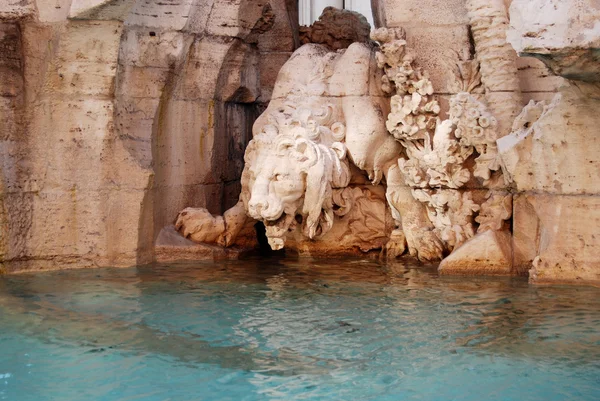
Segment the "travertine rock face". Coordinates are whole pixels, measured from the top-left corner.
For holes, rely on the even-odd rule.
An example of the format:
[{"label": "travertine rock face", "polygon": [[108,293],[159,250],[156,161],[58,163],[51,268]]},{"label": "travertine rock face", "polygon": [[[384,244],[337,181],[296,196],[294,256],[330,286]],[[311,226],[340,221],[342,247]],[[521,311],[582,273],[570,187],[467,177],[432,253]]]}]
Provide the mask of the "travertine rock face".
[{"label": "travertine rock face", "polygon": [[[0,264],[7,270],[66,268],[72,266],[132,265],[154,260],[154,241],[161,228],[173,222],[175,213],[187,205],[205,206],[218,213],[237,201],[244,151],[258,108],[269,100],[274,83],[273,70],[284,62],[297,45],[296,8],[284,0],[231,2],[204,0],[182,0],[163,2],[132,0],[106,0],[9,1],[0,3],[0,121]],[[276,29],[277,41],[269,31]]]},{"label": "travertine rock face", "polygon": [[530,281],[537,282],[599,283],[600,279],[599,250],[597,240],[600,234],[598,222],[598,209],[600,169],[598,130],[600,122],[597,111],[600,106],[600,92],[597,56],[600,38],[599,7],[595,1],[527,1],[513,0],[510,10],[511,19],[508,40],[521,55],[533,56],[543,61],[553,73],[569,79],[551,101],[528,104],[514,121],[511,134],[499,140],[498,145],[507,179],[519,194],[515,197],[513,226],[514,240],[514,265],[520,270],[530,268]]},{"label": "travertine rock face", "polygon": [[511,18],[510,22],[511,28],[508,32],[507,39],[520,54],[535,57],[541,60],[551,69],[554,74],[570,79],[584,81],[600,81],[600,69],[598,49],[600,48],[600,4],[595,0],[581,0],[577,1],[563,0],[513,0],[510,10]]},{"label": "travertine rock face", "polygon": [[[376,64],[385,74],[380,79],[359,69],[369,64],[365,46],[351,45],[342,56],[312,47],[300,49],[281,70],[272,103],[255,125],[255,138],[248,151],[241,203],[249,216],[265,222],[272,247],[310,248],[324,253],[339,249],[347,253],[346,240],[364,250],[381,246],[389,257],[400,255],[406,250],[422,259],[435,259],[449,253],[440,266],[441,274],[527,274],[530,268],[532,281],[596,281],[596,265],[592,258],[596,228],[579,228],[578,242],[561,236],[555,229],[562,226],[567,234],[577,230],[566,221],[576,221],[574,214],[586,207],[593,211],[594,198],[568,198],[574,194],[594,194],[598,174],[594,133],[597,86],[573,82],[549,105],[532,102],[523,109],[526,100],[549,97],[563,80],[545,77],[545,69],[531,60],[520,59],[505,41],[509,21],[505,2],[471,0],[456,8],[448,26],[426,18],[419,23],[432,25],[425,35],[418,30],[419,14],[402,21],[406,28],[377,29],[371,37],[381,44]],[[373,185],[385,182],[387,202],[396,228],[385,238],[330,235],[345,226],[339,219],[340,199],[335,194],[351,186],[346,180],[346,164],[364,171]],[[236,235],[220,220],[201,211],[188,211],[215,229],[201,235],[225,245]],[[382,84],[378,96],[392,95],[384,133],[380,117],[372,113],[376,86]],[[377,4],[378,20],[397,25],[399,13],[385,13],[401,3],[388,1]],[[422,42],[437,28],[441,52],[425,51]],[[189,228],[199,225],[181,213],[178,224],[185,234],[198,235]],[[473,37],[464,42],[447,39],[467,24]],[[302,166],[310,160],[320,166],[318,179]],[[555,208],[544,204],[540,197],[560,195]],[[367,227],[365,210],[355,211],[357,223]],[[457,49],[450,58],[439,57],[441,53],[454,45]],[[299,74],[311,65],[320,66],[307,76]],[[340,133],[339,139],[328,139],[328,133]],[[572,206],[568,213],[562,211],[562,203]],[[329,112],[320,112],[325,102],[329,104]],[[338,99],[327,96],[342,96],[340,113]],[[374,219],[387,227],[383,218]],[[241,226],[232,219],[232,228]],[[405,5],[408,13],[416,10]]]},{"label": "travertine rock face", "polygon": [[509,232],[503,231],[494,231],[488,230],[476,236],[458,248],[450,255],[442,261],[439,267],[440,274],[488,275],[508,275],[512,274],[512,238]]},{"label": "travertine rock face", "polygon": [[598,132],[600,117],[597,112],[599,105],[599,99],[594,97],[593,92],[599,90],[595,86],[580,82],[573,82],[559,93],[551,103],[531,103],[525,107],[514,123],[512,134],[497,141],[506,171],[518,191],[544,192],[554,194],[600,194],[600,139]]}]

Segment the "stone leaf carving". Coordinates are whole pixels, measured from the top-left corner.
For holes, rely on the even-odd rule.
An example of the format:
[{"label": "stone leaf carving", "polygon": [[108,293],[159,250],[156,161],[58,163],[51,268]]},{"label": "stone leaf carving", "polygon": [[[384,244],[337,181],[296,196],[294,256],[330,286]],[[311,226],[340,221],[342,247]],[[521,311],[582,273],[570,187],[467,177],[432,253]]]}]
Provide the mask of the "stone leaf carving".
[{"label": "stone leaf carving", "polygon": [[428,132],[432,132],[435,128],[437,115],[440,111],[439,103],[429,98],[433,93],[433,87],[426,74],[422,70],[413,67],[415,56],[406,46],[405,35],[404,31],[400,29],[392,29],[380,28],[372,32],[371,38],[381,43],[380,51],[376,54],[378,67],[384,69],[385,74],[382,80],[382,91],[393,95],[391,99],[391,112],[386,123],[387,130],[399,141],[406,141],[426,138]]},{"label": "stone leaf carving", "polygon": [[479,210],[480,206],[473,201],[471,193],[467,191],[462,191],[447,189],[414,189],[412,193],[415,198],[422,202],[427,204],[427,211],[429,218],[435,226],[435,232],[438,236],[447,246],[451,250],[457,247],[475,235],[475,229],[473,223],[473,214]]},{"label": "stone leaf carving", "polygon": [[476,164],[473,173],[474,176],[483,180],[483,186],[489,186],[492,172],[500,170],[500,166],[496,143],[498,123],[495,117],[491,115],[483,103],[477,101],[474,97],[467,93],[463,92],[453,96],[450,100],[450,110],[449,114],[450,120],[454,126],[454,136],[462,148],[462,155],[475,151],[478,156],[474,159]]},{"label": "stone leaf carving", "polygon": [[[412,195],[427,206],[427,214],[434,227],[434,232],[450,251],[474,236],[477,231],[474,218],[481,206],[474,202],[470,192],[456,190],[462,188],[474,178],[479,180],[484,187],[495,187],[498,182],[500,163],[496,143],[499,124],[484,105],[468,92],[462,92],[450,98],[449,119],[442,121],[438,116],[441,107],[432,99],[433,89],[427,74],[413,65],[414,57],[406,46],[404,30],[381,28],[372,33],[372,38],[380,42],[381,46],[377,58],[379,67],[385,71],[382,89],[389,93],[395,93],[391,100],[391,111],[388,117],[387,129],[405,148],[406,158],[400,158],[397,163],[404,176],[406,184],[413,188]],[[491,206],[498,197],[491,197],[485,208],[485,215],[481,217],[485,229],[502,226],[499,222],[511,217],[500,208]],[[479,83],[479,74],[476,64],[464,65],[464,74],[467,80],[463,85],[467,89],[476,90]]]},{"label": "stone leaf carving", "polygon": [[[476,60],[462,60],[455,64],[453,69],[455,77],[455,81],[450,89],[454,92],[483,93],[484,90],[481,81],[481,74],[479,62]],[[460,59],[460,55],[456,56]]]},{"label": "stone leaf carving", "polygon": [[490,230],[495,231],[501,230],[505,228],[505,221],[512,217],[512,195],[504,191],[489,191],[487,195],[487,200],[481,205],[479,215],[474,219],[479,224],[478,233]]}]

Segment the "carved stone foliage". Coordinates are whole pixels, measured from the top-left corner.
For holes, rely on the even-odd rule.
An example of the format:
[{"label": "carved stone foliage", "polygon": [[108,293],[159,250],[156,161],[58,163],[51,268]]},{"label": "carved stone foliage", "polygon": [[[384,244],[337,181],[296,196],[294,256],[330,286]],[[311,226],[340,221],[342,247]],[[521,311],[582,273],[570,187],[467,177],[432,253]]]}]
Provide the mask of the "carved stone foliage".
[{"label": "carved stone foliage", "polygon": [[385,211],[378,210],[373,204],[381,200],[369,189],[357,187],[349,187],[341,189],[336,189],[333,193],[333,201],[336,206],[334,213],[335,215],[348,220],[348,227],[354,237],[358,238],[360,242],[366,244],[360,248],[366,250],[372,248],[372,244],[377,243],[381,246],[387,242],[387,237],[385,231]]},{"label": "carved stone foliage", "polygon": [[472,200],[472,193],[446,189],[413,189],[413,196],[420,201],[426,204],[428,216],[436,228],[434,231],[449,249],[454,249],[475,235],[475,228],[473,224],[473,214],[479,210],[480,206]]},{"label": "carved stone foliage", "polygon": [[[471,192],[457,189],[476,186],[488,188],[497,186],[501,175],[496,141],[498,134],[498,122],[485,105],[468,92],[461,92],[451,97],[450,102],[449,119],[442,121],[438,116],[440,108],[436,100],[432,99],[433,89],[427,74],[413,65],[414,57],[406,46],[403,30],[381,28],[373,32],[372,38],[380,42],[381,46],[377,58],[379,67],[385,70],[382,89],[388,93],[392,93],[391,110],[387,122],[387,129],[405,148],[406,158],[399,158],[398,164],[404,176],[406,184],[413,188],[412,195],[427,206],[427,215],[435,227],[434,232],[450,251],[475,235],[479,221],[485,229],[503,228],[502,220],[512,217],[505,209],[496,207],[498,197],[490,195],[490,200],[486,202],[485,215],[475,218],[481,207],[473,200]],[[463,81],[462,88],[475,90],[478,86],[479,76],[475,64],[464,65],[461,75]]]},{"label": "carved stone foliage", "polygon": [[487,195],[487,200],[481,205],[479,214],[474,220],[479,223],[478,232],[482,232],[490,230],[495,231],[504,229],[507,221],[512,217],[513,204],[512,203],[512,196],[510,193],[503,191],[489,191]]}]

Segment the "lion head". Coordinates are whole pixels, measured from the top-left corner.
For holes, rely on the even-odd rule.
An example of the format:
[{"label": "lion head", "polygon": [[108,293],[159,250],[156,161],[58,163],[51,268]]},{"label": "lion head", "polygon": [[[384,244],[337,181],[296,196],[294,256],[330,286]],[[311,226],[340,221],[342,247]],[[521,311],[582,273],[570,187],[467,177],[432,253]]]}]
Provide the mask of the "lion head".
[{"label": "lion head", "polygon": [[326,233],[332,228],[334,212],[333,189],[346,187],[350,179],[350,175],[345,146],[342,142],[344,128],[342,124],[336,123],[329,126],[320,125],[323,121],[307,118],[303,122],[297,120],[279,126],[268,124],[262,130],[248,145],[245,156],[245,167],[242,177],[242,191],[241,198],[250,217],[265,223],[268,240],[273,249],[282,249],[287,232],[300,220],[304,235],[312,239]]}]

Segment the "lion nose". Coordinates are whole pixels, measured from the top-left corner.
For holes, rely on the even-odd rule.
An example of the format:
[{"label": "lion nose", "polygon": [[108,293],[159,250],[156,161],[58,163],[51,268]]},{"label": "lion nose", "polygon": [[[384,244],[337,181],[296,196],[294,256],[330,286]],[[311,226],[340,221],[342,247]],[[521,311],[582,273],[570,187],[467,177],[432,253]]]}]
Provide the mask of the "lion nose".
[{"label": "lion nose", "polygon": [[249,206],[250,212],[256,216],[260,216],[262,211],[267,210],[269,205],[267,200],[261,199],[257,200],[252,200],[249,202]]}]

